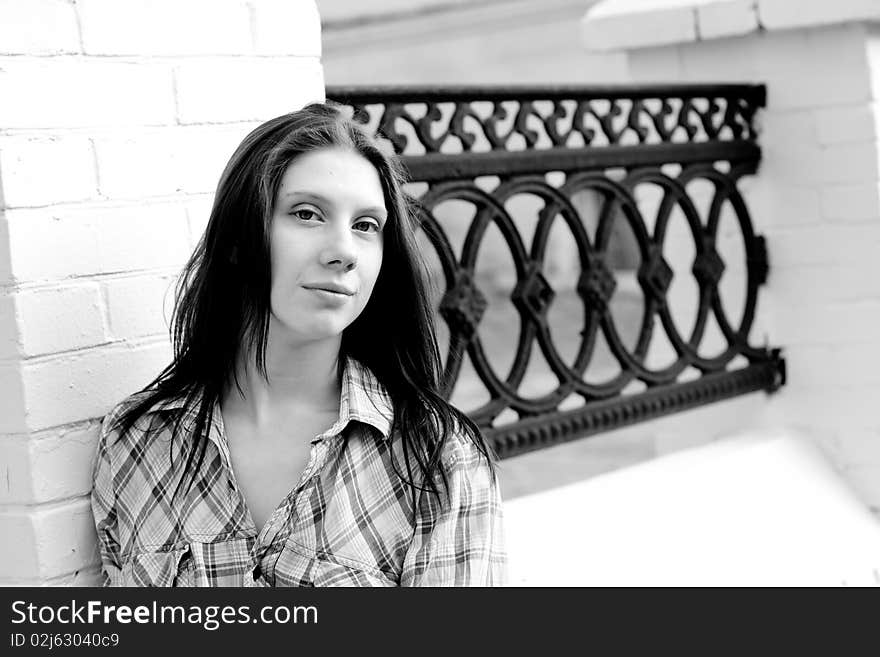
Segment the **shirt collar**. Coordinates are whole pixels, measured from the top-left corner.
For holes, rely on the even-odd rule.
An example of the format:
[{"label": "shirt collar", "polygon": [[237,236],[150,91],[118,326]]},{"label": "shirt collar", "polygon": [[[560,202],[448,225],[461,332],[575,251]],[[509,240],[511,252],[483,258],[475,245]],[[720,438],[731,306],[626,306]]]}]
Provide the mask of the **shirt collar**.
[{"label": "shirt collar", "polygon": [[[385,388],[368,368],[353,358],[348,358],[342,375],[339,415],[337,421],[322,436],[338,435],[352,420],[367,424],[378,430],[384,439],[390,438],[393,415],[393,404]],[[150,408],[149,413],[179,410],[186,407],[186,399],[182,397],[160,402]],[[190,408],[189,413],[194,418],[197,411],[199,397]]]},{"label": "shirt collar", "polygon": [[337,422],[340,430],[352,420],[368,424],[377,429],[385,439],[389,439],[393,418],[393,405],[387,391],[369,369],[356,360],[349,358],[346,363],[342,379],[339,418]]}]

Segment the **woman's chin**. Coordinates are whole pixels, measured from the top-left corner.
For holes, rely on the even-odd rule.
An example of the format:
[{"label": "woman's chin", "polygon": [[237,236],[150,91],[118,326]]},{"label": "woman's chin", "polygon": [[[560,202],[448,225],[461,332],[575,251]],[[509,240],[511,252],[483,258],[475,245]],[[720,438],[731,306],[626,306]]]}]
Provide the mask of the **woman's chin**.
[{"label": "woman's chin", "polygon": [[[323,318],[323,321],[312,321],[307,325],[288,323],[281,321],[277,323],[278,332],[285,337],[287,342],[294,344],[321,342],[329,340],[340,339],[343,331],[350,322],[341,321],[337,318]],[[322,320],[316,316],[315,320]]]}]

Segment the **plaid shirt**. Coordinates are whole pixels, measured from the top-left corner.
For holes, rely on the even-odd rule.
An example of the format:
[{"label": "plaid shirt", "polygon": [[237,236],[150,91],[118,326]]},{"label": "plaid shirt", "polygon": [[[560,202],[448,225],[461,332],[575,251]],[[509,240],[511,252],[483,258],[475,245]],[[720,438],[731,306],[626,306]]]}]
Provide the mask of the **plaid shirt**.
[{"label": "plaid shirt", "polygon": [[181,402],[164,403],[151,409],[120,441],[110,428],[122,404],[104,419],[94,477],[92,505],[99,541],[105,586],[499,586],[505,582],[501,495],[484,459],[468,439],[452,434],[443,457],[450,488],[440,496],[420,492],[414,509],[410,489],[399,479],[392,465],[404,463],[399,440],[391,440],[392,404],[371,372],[349,361],[344,371],[338,421],[312,441],[310,460],[299,482],[280,503],[259,533],[234,478],[220,408],[215,407],[206,453],[198,477],[183,500],[171,505],[171,497],[181,474],[182,458],[171,459],[168,429],[146,441],[143,429],[156,413],[188,412],[182,427],[194,418],[194,411],[185,411]]}]

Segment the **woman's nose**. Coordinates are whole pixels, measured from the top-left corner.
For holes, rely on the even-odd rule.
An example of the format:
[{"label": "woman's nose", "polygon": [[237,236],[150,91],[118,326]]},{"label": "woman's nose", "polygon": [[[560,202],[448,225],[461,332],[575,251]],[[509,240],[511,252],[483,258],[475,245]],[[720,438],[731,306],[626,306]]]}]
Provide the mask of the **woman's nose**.
[{"label": "woman's nose", "polygon": [[357,267],[357,250],[351,230],[346,223],[336,228],[327,232],[327,238],[321,254],[322,263],[326,266],[343,271],[349,271]]}]

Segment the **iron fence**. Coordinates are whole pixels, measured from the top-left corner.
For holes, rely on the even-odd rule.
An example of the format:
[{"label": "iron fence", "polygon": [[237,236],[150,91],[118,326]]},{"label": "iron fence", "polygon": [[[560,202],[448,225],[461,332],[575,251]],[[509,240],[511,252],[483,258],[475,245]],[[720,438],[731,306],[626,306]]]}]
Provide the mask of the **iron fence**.
[{"label": "iron fence", "polygon": [[[763,85],[666,85],[629,87],[461,88],[328,88],[326,97],[349,107],[354,117],[388,140],[401,157],[412,181],[425,184],[415,200],[423,229],[440,262],[445,290],[437,310],[450,329],[443,389],[451,394],[467,354],[490,400],[470,413],[502,458],[755,391],[774,391],[785,382],[785,363],[777,349],[749,344],[759,291],[769,271],[765,240],[755,233],[746,203],[737,186],[742,178],[755,173],[762,154],[756,140],[755,113],[766,102]],[[490,362],[478,328],[490,302],[475,276],[481,244],[489,226],[495,224],[511,254],[516,279],[509,296],[519,315],[519,338],[509,371],[500,375]],[[556,221],[563,222],[573,236],[579,267],[576,291],[583,303],[583,324],[575,357],[566,361],[555,346],[546,315],[557,293],[545,275],[548,237]],[[638,256],[636,279],[644,300],[635,344],[626,346],[609,306],[618,286],[609,254],[611,236],[620,221],[630,229]],[[663,249],[673,209],[684,216],[695,252],[690,270],[699,291],[690,335],[683,335],[672,316],[667,294],[674,275]],[[716,247],[722,208],[731,208],[745,249],[745,301],[740,322],[731,322],[718,285],[728,266]],[[476,208],[458,254],[434,213],[439,204],[455,199]],[[536,343],[558,381],[555,391],[535,397],[520,391]],[[541,200],[532,237],[527,241],[506,207],[509,199],[525,193]],[[600,332],[620,370],[601,382],[585,379]],[[649,366],[648,357],[656,331],[662,331],[675,353],[674,361],[659,368]],[[700,350],[711,315],[727,343],[721,354],[707,355]],[[635,191],[647,183],[663,191],[655,215],[645,218]],[[713,197],[702,217],[689,193],[688,184],[698,180],[710,184]],[[586,191],[600,199],[595,217],[586,217],[572,198]],[[575,408],[559,408],[573,395],[584,402]],[[685,371],[698,372],[697,378],[684,378]]]}]

